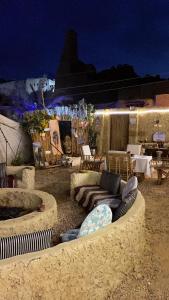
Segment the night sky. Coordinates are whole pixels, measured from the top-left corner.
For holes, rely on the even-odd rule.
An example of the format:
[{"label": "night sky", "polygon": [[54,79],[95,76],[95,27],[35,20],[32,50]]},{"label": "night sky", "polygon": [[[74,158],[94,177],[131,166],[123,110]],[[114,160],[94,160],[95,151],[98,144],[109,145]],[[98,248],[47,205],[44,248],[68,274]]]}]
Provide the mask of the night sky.
[{"label": "night sky", "polygon": [[30,77],[39,77],[46,73],[49,77],[55,76],[56,71],[63,46],[65,33],[68,29],[72,29],[76,30],[78,34],[79,52],[79,58],[86,63],[94,64],[98,71],[119,64],[127,63],[133,65],[137,73],[141,75],[146,74],[161,74],[162,77],[169,77],[169,0],[163,0],[61,0],[0,0],[0,37],[1,41],[0,50],[0,78],[9,79],[24,79]]}]

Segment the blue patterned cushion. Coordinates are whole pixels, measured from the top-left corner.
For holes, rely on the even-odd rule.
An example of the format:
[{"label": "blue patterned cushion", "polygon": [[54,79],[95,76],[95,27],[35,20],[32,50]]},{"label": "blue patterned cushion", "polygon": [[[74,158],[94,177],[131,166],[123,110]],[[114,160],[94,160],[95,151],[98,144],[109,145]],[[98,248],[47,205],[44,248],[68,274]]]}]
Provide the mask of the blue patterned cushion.
[{"label": "blue patterned cushion", "polygon": [[79,231],[79,229],[71,229],[69,230],[65,233],[60,235],[61,241],[64,242],[68,242],[68,241],[76,239],[78,235]]},{"label": "blue patterned cushion", "polygon": [[91,211],[82,224],[79,232],[78,237],[82,237],[94,232],[99,229],[111,223],[112,221],[112,214],[111,210],[108,205],[103,204],[96,207]]}]

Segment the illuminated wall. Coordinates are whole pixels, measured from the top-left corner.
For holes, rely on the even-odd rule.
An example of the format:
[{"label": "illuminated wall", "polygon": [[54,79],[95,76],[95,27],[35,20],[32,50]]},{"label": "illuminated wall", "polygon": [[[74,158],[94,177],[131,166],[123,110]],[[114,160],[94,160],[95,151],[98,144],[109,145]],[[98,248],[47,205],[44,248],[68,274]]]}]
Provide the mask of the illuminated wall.
[{"label": "illuminated wall", "polygon": [[156,106],[169,107],[169,94],[159,94],[161,95],[156,95]]}]

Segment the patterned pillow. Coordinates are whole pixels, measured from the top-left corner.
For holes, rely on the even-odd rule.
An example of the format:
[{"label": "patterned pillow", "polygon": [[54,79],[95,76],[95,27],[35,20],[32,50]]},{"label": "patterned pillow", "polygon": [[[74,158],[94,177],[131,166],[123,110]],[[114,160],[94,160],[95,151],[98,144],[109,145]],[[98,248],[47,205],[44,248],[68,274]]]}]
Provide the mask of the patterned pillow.
[{"label": "patterned pillow", "polygon": [[137,189],[138,185],[138,181],[136,176],[132,176],[128,181],[123,189],[122,194],[122,202],[128,194],[133,190]]},{"label": "patterned pillow", "polygon": [[128,194],[124,199],[119,206],[113,213],[113,222],[117,220],[121,217],[126,214],[128,210],[132,207],[133,203],[134,203],[137,196],[138,191],[139,190],[135,189],[128,193]]},{"label": "patterned pillow", "polygon": [[120,184],[121,178],[119,174],[115,174],[107,171],[103,171],[101,177],[100,182],[100,186],[101,188],[106,190],[110,192],[110,193],[114,195],[118,194],[120,188]]},{"label": "patterned pillow", "polygon": [[80,228],[79,234],[78,234],[77,238],[85,236],[91,233],[93,233],[99,229],[111,223],[112,221],[112,214],[111,210],[108,205],[103,204],[96,207],[91,211],[82,224]]}]

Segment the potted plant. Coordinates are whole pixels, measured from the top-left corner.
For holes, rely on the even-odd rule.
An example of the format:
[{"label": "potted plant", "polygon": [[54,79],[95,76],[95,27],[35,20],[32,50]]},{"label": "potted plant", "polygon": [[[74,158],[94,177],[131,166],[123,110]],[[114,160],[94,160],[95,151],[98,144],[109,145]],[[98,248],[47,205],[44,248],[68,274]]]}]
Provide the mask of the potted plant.
[{"label": "potted plant", "polygon": [[49,127],[48,126],[48,121],[53,117],[49,115],[46,110],[36,110],[32,112],[27,112],[25,113],[23,118],[22,125],[23,129],[30,134],[37,133],[43,133],[45,128]]}]

